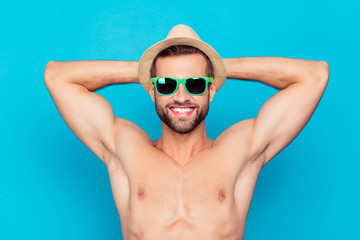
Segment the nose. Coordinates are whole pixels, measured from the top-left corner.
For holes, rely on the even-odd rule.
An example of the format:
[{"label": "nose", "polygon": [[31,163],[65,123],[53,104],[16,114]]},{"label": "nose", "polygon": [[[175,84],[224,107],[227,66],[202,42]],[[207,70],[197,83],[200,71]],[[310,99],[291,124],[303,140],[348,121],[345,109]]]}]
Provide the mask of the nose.
[{"label": "nose", "polygon": [[180,84],[179,85],[177,90],[174,94],[174,100],[179,101],[177,102],[183,103],[190,100],[190,96],[185,89],[182,83]]}]

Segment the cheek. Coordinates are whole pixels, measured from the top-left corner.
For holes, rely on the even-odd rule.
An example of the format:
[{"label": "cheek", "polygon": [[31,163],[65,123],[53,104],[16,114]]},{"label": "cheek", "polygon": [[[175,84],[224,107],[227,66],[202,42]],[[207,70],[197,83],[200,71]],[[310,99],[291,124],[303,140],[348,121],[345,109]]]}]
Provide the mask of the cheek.
[{"label": "cheek", "polygon": [[166,104],[168,103],[168,99],[166,97],[159,95],[156,93],[154,93],[154,100],[156,101],[154,101],[157,106],[165,108]]},{"label": "cheek", "polygon": [[202,106],[207,105],[208,105],[210,101],[210,94],[208,90],[202,97],[203,98],[199,99],[199,104],[204,105]]}]

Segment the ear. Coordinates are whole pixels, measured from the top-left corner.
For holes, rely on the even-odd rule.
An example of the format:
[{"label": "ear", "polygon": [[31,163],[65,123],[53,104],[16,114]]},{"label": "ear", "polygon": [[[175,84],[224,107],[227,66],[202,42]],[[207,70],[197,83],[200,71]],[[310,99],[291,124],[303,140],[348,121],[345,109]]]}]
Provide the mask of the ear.
[{"label": "ear", "polygon": [[149,89],[148,93],[149,93],[151,97],[153,102],[155,102],[155,89],[154,84],[151,83]]},{"label": "ear", "polygon": [[209,99],[210,103],[212,101],[214,96],[216,92],[216,79],[214,79],[213,83],[211,85],[209,91],[210,89],[210,95]]}]

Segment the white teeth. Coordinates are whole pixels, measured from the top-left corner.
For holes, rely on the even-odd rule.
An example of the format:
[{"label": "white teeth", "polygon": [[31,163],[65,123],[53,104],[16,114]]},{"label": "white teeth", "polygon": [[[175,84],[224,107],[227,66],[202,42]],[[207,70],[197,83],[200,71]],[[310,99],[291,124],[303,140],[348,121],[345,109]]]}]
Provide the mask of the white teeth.
[{"label": "white teeth", "polygon": [[172,110],[173,111],[181,113],[185,113],[189,112],[193,110],[193,108],[171,108]]}]

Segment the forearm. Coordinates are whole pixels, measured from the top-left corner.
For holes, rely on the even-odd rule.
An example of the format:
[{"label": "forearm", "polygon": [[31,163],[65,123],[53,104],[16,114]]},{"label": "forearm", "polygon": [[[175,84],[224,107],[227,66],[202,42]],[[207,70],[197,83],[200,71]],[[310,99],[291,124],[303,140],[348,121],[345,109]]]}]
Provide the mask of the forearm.
[{"label": "forearm", "polygon": [[311,81],[314,79],[321,79],[321,76],[327,75],[323,73],[326,72],[328,67],[326,62],[320,61],[316,61],[278,57],[244,57],[242,58],[235,58],[223,59],[227,70],[227,78],[234,79],[241,79],[258,81],[279,89],[283,89],[294,83],[304,81]]},{"label": "forearm", "polygon": [[55,81],[63,83],[69,83],[82,85],[91,91],[113,84],[130,83],[138,83],[138,62],[132,61],[109,61],[99,60],[97,61],[70,61],[58,62],[52,61],[47,64],[44,75],[45,81],[51,82]]}]

